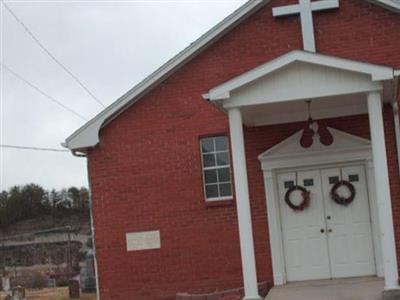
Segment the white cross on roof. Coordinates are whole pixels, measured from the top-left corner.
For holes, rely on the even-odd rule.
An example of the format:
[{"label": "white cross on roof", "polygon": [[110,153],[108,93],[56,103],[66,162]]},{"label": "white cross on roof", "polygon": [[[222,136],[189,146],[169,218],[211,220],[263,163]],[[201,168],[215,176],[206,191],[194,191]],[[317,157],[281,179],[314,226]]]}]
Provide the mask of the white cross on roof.
[{"label": "white cross on roof", "polygon": [[339,0],[324,0],[312,2],[309,0],[299,0],[299,4],[285,6],[273,8],[273,16],[277,17],[296,14],[300,14],[304,50],[314,52],[316,52],[314,33],[313,19],[312,12],[331,9],[339,7]]}]

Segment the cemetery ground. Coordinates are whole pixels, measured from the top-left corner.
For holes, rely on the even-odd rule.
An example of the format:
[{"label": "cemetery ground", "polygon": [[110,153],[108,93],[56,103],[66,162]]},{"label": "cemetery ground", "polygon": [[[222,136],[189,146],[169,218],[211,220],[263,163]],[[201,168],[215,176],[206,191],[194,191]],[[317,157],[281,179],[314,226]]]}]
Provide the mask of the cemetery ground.
[{"label": "cemetery ground", "polygon": [[[26,299],[29,300],[66,300],[70,299],[69,296],[67,287],[57,287],[59,288],[55,288],[33,289],[27,289],[26,292]],[[81,297],[78,299],[87,300],[96,300],[96,294],[92,293],[93,294],[81,294]],[[4,298],[5,294],[4,293],[0,291],[0,300]]]}]

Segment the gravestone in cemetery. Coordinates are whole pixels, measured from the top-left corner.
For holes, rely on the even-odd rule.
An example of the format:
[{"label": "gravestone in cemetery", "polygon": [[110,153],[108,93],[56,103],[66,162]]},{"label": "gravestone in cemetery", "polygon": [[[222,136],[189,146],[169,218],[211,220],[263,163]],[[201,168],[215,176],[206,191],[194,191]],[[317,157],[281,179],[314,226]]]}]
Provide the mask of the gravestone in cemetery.
[{"label": "gravestone in cemetery", "polygon": [[76,298],[80,298],[80,287],[79,280],[78,280],[73,279],[69,280],[69,298],[73,299]]},{"label": "gravestone in cemetery", "polygon": [[4,270],[2,275],[1,282],[2,290],[7,294],[11,291],[10,276],[9,272],[5,270]]}]

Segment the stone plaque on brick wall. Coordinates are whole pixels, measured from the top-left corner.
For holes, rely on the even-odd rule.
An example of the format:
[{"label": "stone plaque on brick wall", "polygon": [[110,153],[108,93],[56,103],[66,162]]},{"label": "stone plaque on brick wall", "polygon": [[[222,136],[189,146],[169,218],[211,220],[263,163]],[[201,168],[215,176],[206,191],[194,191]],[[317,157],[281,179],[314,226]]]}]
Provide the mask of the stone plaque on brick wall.
[{"label": "stone plaque on brick wall", "polygon": [[127,251],[149,250],[150,249],[158,249],[161,247],[160,238],[160,232],[161,231],[158,230],[154,231],[139,232],[131,233],[127,233],[126,235]]}]

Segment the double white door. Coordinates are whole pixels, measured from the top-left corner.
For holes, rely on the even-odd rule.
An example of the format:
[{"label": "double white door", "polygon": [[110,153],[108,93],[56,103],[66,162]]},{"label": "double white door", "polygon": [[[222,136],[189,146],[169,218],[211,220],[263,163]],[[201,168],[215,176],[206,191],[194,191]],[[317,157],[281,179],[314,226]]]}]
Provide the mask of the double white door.
[{"label": "double white door", "polygon": [[[285,173],[278,176],[279,196],[283,241],[287,281],[352,277],[373,275],[376,273],[371,228],[371,222],[366,180],[364,167],[360,165],[337,168],[332,168]],[[302,211],[294,211],[285,203],[285,196],[287,189],[296,184],[303,186],[310,192],[310,202],[308,207]],[[339,205],[331,199],[330,192],[333,185],[341,179],[349,181],[354,185],[356,192],[355,200],[347,206]],[[294,193],[292,197],[294,203],[299,196]],[[346,190],[338,191],[346,194]]]}]

